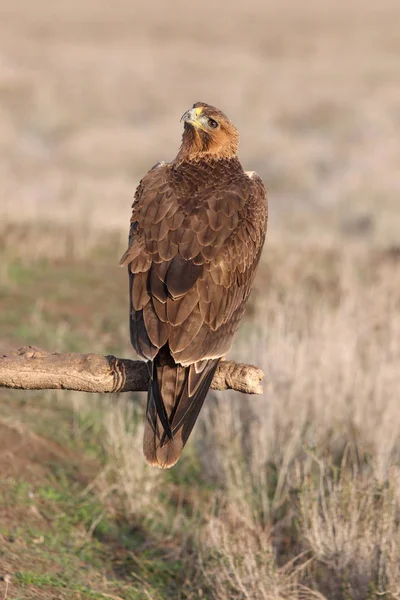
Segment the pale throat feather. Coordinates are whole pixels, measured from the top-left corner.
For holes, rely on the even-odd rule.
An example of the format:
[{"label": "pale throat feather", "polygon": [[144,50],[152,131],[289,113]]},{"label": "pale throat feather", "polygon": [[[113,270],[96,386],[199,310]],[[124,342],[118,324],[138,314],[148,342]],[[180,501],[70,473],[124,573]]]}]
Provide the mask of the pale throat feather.
[{"label": "pale throat feather", "polygon": [[184,129],[181,146],[174,162],[195,161],[207,159],[217,160],[221,160],[233,158],[237,156],[239,141],[238,131],[232,126],[230,130],[220,129],[210,134],[205,133],[189,124]]}]

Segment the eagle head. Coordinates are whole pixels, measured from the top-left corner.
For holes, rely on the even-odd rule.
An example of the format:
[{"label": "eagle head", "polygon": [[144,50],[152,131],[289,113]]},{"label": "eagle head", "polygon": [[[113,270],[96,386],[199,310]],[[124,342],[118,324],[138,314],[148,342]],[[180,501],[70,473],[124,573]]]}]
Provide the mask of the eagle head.
[{"label": "eagle head", "polygon": [[178,156],[182,160],[217,159],[229,159],[237,156],[239,137],[237,129],[223,112],[214,107],[202,102],[196,102],[192,108],[185,112],[181,119],[184,123],[184,129],[181,148]]}]

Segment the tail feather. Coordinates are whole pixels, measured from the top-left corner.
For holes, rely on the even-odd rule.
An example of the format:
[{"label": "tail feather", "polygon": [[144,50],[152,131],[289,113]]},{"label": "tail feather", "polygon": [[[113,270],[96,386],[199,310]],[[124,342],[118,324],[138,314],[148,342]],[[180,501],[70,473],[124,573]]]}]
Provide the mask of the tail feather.
[{"label": "tail feather", "polygon": [[153,376],[149,386],[146,419],[143,444],[145,458],[151,465],[166,468],[173,466],[177,462],[198,417],[220,359],[205,360],[202,364],[195,364],[185,367],[175,363],[167,349],[162,349],[155,359],[153,365]]},{"label": "tail feather", "polygon": [[[168,415],[160,393],[159,394],[158,382],[157,377],[151,381],[149,391],[153,400],[156,409],[155,413],[160,421],[163,429],[168,439],[172,439],[173,435],[170,426]],[[164,380],[168,380],[168,378],[164,377]],[[163,366],[162,369],[166,369]]]}]

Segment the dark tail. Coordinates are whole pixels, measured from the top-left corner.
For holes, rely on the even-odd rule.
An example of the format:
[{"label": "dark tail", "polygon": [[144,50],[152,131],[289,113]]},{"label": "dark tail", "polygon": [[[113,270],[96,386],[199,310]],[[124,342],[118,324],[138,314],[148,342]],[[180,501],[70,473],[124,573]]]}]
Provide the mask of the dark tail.
[{"label": "dark tail", "polygon": [[198,362],[186,367],[176,364],[170,354],[169,349],[165,345],[160,351],[152,363],[152,377],[149,385],[145,428],[143,446],[145,458],[149,464],[162,468],[170,468],[177,462],[194,426],[210,386],[220,359],[214,359]]}]

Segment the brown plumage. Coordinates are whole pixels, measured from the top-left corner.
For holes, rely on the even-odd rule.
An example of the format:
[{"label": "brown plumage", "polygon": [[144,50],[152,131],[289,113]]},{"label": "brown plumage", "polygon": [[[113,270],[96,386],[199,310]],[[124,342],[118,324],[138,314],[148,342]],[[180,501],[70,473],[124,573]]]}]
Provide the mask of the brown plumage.
[{"label": "brown plumage", "polygon": [[170,467],[176,463],[197,419],[219,361],[227,352],[245,308],[263,246],[267,223],[267,206],[265,190],[261,179],[254,173],[245,173],[237,157],[238,131],[221,111],[204,103],[197,103],[183,115],[184,129],[181,147],[174,161],[155,165],[140,182],[135,194],[128,249],[120,261],[129,271],[131,343],[138,354],[149,362],[150,380],[143,448],[146,460],[155,467]]}]

